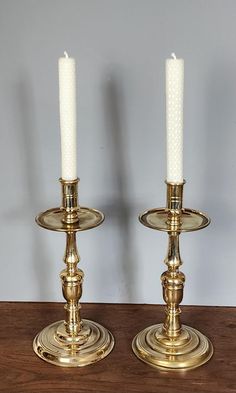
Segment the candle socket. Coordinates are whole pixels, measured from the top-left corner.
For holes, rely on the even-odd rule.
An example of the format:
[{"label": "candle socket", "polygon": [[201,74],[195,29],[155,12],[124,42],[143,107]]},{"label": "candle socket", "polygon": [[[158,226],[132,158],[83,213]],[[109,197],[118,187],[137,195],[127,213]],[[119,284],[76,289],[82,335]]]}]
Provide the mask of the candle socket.
[{"label": "candle socket", "polygon": [[185,182],[184,180],[182,183],[177,183],[167,182],[166,180],[167,190],[167,203],[166,203],[168,211],[168,216],[167,223],[171,225],[172,227],[179,226],[181,222],[181,217],[183,201],[183,189]]},{"label": "candle socket", "polygon": [[140,215],[139,219],[142,224],[150,228],[167,232],[169,238],[167,255],[164,261],[167,266],[167,270],[161,275],[161,279],[163,292],[163,297],[166,304],[165,311],[166,315],[164,323],[151,326],[146,328],[136,335],[133,340],[132,347],[135,354],[142,361],[150,365],[163,370],[185,370],[195,368],[207,362],[213,354],[213,347],[210,341],[201,333],[195,329],[181,324],[180,316],[181,311],[179,306],[183,298],[183,292],[185,280],[185,275],[178,269],[182,264],[179,248],[179,235],[183,232],[195,231],[203,228],[210,224],[210,220],[204,213],[191,209],[187,209],[183,208],[183,188],[185,181],[182,183],[172,183],[166,182],[167,186],[167,204],[166,208],[160,208],[149,210]]},{"label": "candle socket", "polygon": [[80,312],[81,306],[79,302],[82,294],[82,287],[84,275],[83,271],[76,266],[80,260],[76,242],[76,233],[80,231],[91,229],[101,224],[104,219],[104,215],[97,210],[84,207],[79,207],[78,200],[78,183],[79,179],[71,180],[72,181],[60,179],[62,190],[62,207],[51,209],[39,214],[36,218],[36,222],[42,227],[47,229],[66,233],[66,246],[64,260],[66,267],[60,274],[63,295],[66,301],[65,309],[66,313],[65,320],[55,322],[45,328],[35,337],[33,345],[34,351],[39,357],[48,362],[59,366],[70,367],[78,367],[88,365],[98,361],[107,356],[111,351],[114,345],[114,339],[112,335],[106,328],[95,322],[81,318]]},{"label": "candle socket", "polygon": [[185,180],[181,183],[174,183],[165,181],[165,182],[167,186],[167,200],[166,205],[167,203],[167,209],[168,209],[174,213],[179,211],[182,209],[183,201],[183,190],[185,182]]},{"label": "candle socket", "polygon": [[72,181],[61,179],[60,177],[60,180],[62,188],[62,207],[61,207],[64,211],[65,215],[64,213],[63,222],[64,222],[68,224],[76,222],[79,220],[78,212],[79,208],[78,201],[78,187],[79,179],[71,180]]}]

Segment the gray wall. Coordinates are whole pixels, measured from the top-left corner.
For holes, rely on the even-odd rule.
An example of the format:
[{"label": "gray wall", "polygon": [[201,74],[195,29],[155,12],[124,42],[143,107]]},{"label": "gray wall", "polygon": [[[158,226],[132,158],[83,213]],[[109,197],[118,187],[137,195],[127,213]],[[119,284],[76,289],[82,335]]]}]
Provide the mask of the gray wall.
[{"label": "gray wall", "polygon": [[205,211],[212,217],[212,225],[205,230],[181,235],[181,247],[184,264],[182,268],[187,277],[184,304],[236,305],[235,277],[236,273],[236,161],[235,157],[236,143],[236,1],[222,0],[162,0],[100,0],[68,1],[0,0],[0,50],[1,194],[0,300],[62,300],[58,274],[63,267],[62,259],[65,243],[64,235],[40,229],[34,223],[34,216],[40,211],[60,204],[60,133],[59,128],[57,59],[66,50],[77,59],[78,91],[78,172],[81,179],[80,200],[82,205],[99,208],[106,214],[106,220],[100,228],[79,235],[78,244],[82,259],[80,266],[86,273],[83,300],[94,302],[163,302],[159,277],[166,267],[162,262],[166,252],[167,238],[166,234],[149,230],[139,224],[137,218],[139,213],[148,208],[165,205],[165,130],[164,63],[172,51],[185,59],[185,96],[184,175],[187,181],[185,189],[185,206]]}]

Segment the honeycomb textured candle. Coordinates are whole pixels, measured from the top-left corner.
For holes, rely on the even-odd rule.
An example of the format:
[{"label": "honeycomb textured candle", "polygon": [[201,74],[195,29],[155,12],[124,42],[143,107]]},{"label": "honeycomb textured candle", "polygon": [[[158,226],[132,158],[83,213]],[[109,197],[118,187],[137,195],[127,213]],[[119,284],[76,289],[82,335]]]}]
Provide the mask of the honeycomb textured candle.
[{"label": "honeycomb textured candle", "polygon": [[58,67],[59,69],[59,92],[60,114],[61,142],[61,149],[62,179],[67,180],[72,180],[77,178],[76,142],[76,81],[75,60],[71,58],[65,53],[65,57],[59,59]]},{"label": "honeycomb textured candle", "polygon": [[183,102],[184,80],[184,59],[176,59],[174,54],[174,59],[166,59],[166,116],[167,138],[167,181],[177,183],[183,181]]}]

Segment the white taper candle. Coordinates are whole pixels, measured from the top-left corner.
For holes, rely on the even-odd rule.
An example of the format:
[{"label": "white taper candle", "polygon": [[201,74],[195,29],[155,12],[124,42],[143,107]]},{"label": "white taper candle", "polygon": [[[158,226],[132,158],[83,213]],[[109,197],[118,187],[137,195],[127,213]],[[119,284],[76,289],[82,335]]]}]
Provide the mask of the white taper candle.
[{"label": "white taper candle", "polygon": [[59,94],[60,116],[61,140],[61,158],[62,172],[61,177],[65,180],[73,180],[77,178],[77,160],[76,153],[77,149],[76,142],[76,79],[75,60],[69,57],[65,51],[64,53],[65,57],[59,58],[58,64],[59,74]]},{"label": "white taper candle", "polygon": [[175,54],[172,54],[173,59],[166,59],[166,118],[167,140],[167,181],[176,183],[183,182],[183,102],[184,80],[184,60],[176,58]]}]

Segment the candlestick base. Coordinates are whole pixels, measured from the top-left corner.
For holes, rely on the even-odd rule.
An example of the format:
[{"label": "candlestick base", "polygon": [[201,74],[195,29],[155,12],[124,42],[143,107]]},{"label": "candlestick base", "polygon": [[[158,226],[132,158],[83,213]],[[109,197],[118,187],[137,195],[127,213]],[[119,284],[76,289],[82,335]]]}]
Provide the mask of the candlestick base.
[{"label": "candlestick base", "polygon": [[98,323],[84,319],[81,322],[81,329],[77,335],[73,337],[66,332],[64,321],[58,321],[44,328],[34,339],[33,347],[36,354],[42,359],[55,365],[66,367],[82,367],[96,362],[107,356],[111,351],[114,345],[114,341],[113,337],[109,331]]},{"label": "candlestick base", "polygon": [[142,361],[154,367],[164,370],[184,370],[196,368],[205,363],[210,359],[213,353],[213,347],[208,338],[194,328],[183,325],[182,326],[181,334],[175,338],[170,338],[165,334],[163,332],[163,324],[158,324],[146,328],[136,335],[136,336],[133,340],[132,347],[135,354]]}]

